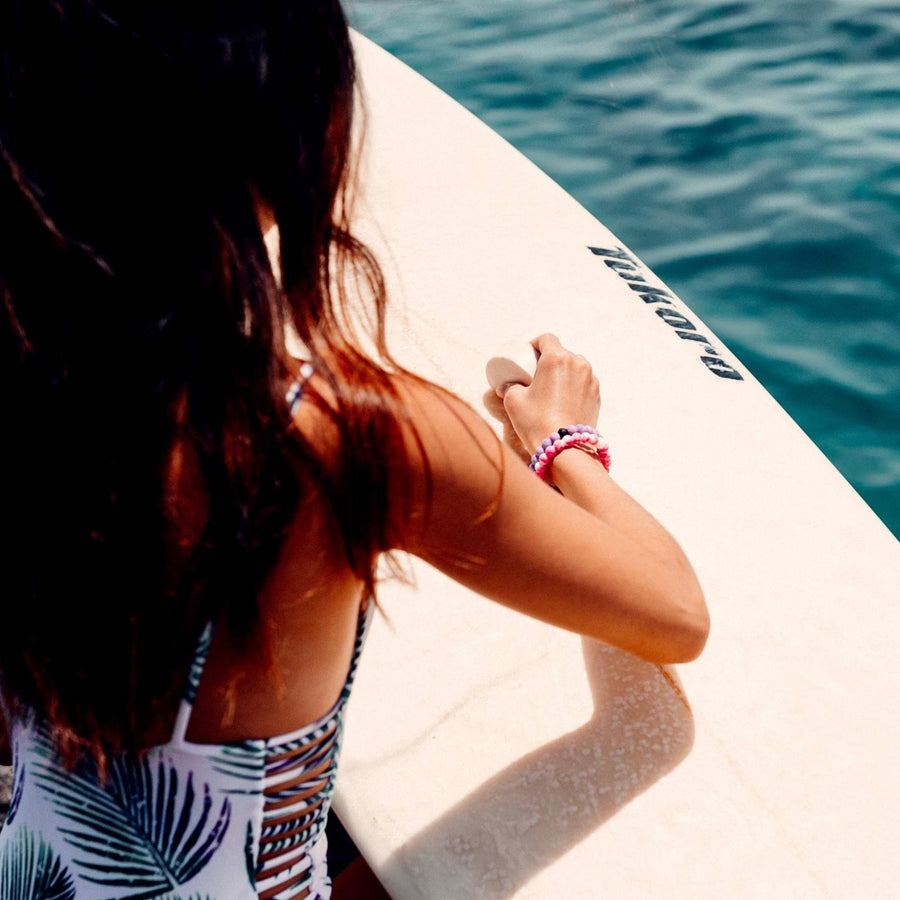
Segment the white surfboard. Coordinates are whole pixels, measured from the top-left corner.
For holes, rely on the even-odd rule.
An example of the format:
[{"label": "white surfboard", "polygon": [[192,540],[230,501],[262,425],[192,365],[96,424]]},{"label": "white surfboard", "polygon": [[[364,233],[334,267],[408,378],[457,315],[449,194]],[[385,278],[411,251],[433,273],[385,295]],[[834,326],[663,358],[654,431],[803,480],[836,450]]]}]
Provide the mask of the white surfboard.
[{"label": "white surfboard", "polygon": [[706,325],[617,238],[515,150],[441,92],[369,41],[356,42],[368,114],[359,229],[384,264],[392,297],[391,338],[400,361],[451,388],[482,410],[487,360],[548,330],[594,363],[604,397],[600,426],[613,450],[613,475],[673,532],[698,570],[712,614],[712,633],[704,656],[675,673],[517,615],[472,594],[423,565],[414,565],[416,588],[385,584],[379,597],[388,616],[374,622],[351,702],[335,809],[391,895],[397,898],[889,898],[900,894],[899,692],[896,660],[900,638],[900,544],[789,417]]}]

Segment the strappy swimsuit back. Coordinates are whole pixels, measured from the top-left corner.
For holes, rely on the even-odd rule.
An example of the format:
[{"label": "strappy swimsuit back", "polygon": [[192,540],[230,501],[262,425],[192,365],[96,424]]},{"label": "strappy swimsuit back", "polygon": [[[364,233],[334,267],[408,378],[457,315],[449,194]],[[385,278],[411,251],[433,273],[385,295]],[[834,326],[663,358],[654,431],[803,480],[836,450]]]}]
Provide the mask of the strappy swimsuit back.
[{"label": "strappy swimsuit back", "polygon": [[[212,635],[212,625],[207,627],[197,649],[171,741],[140,753],[117,755],[104,782],[90,765],[70,771],[62,766],[45,723],[16,721],[12,726],[14,783],[6,825],[0,835],[0,898],[39,897],[60,900],[218,900],[326,900],[330,896],[324,829],[333,793],[346,704],[371,615],[371,606],[360,614],[351,664],[341,695],[327,715],[292,733],[219,745],[191,743],[184,738]],[[301,381],[287,395],[292,407],[301,399]]]}]

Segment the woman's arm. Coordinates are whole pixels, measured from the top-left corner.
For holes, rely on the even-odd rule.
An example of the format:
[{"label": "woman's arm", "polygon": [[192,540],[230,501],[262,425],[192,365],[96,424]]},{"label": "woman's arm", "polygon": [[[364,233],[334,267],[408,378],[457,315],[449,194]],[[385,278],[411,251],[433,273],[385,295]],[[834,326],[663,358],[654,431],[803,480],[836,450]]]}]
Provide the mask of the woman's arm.
[{"label": "woman's arm", "polygon": [[[620,647],[655,663],[680,662],[695,658],[704,647],[709,625],[707,609],[696,576],[678,544],[646,510],[615,484],[598,461],[576,449],[563,452],[553,461],[551,475],[563,495],[540,482],[467,406],[421,385],[403,384],[424,452],[411,451],[421,485],[414,500],[414,515],[394,523],[400,545],[472,589],[533,617]],[[553,336],[544,336],[535,343],[540,355],[532,386],[510,386],[503,399],[510,419],[526,446],[534,446],[560,426],[572,422],[595,424],[600,394],[587,362],[564,350]],[[424,457],[431,472],[432,498],[425,500]]]}]

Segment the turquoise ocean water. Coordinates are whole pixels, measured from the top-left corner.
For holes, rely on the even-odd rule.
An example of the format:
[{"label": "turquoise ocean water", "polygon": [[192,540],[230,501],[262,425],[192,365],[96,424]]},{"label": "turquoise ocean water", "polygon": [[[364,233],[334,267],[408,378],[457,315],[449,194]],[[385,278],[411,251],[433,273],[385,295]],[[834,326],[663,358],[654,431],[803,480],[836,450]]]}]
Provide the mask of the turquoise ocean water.
[{"label": "turquoise ocean water", "polygon": [[690,0],[351,0],[347,8],[356,27],[421,72],[486,121],[554,178],[648,263],[715,331],[807,432],[896,535],[900,536],[900,4],[869,0],[779,0],[773,3]]}]

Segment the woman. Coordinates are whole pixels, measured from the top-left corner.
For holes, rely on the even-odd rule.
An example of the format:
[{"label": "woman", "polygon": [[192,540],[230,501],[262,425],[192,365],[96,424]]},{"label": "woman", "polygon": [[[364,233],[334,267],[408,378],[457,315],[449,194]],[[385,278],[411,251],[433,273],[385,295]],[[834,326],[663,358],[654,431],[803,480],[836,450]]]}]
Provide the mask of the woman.
[{"label": "woman", "polygon": [[[0,11],[0,290],[3,296],[1,361],[10,449],[3,495],[14,534],[5,549],[8,621],[0,653],[3,701],[16,765],[13,803],[0,843],[0,880],[65,897],[329,897],[323,830],[334,782],[343,708],[374,601],[376,560],[385,552],[412,552],[483,595],[553,624],[612,643],[654,662],[686,661],[701,652],[709,625],[693,570],[671,536],[609,479],[593,430],[601,402],[591,367],[546,334],[534,342],[540,356],[532,386],[509,386],[502,400],[522,444],[534,448],[566,422],[585,424],[529,471],[463,402],[395,365],[383,344],[384,293],[376,263],[351,234],[353,58],[339,3],[251,0],[192,5],[170,0],[36,0]],[[352,312],[366,302],[372,334],[357,335]],[[291,333],[305,350],[299,361],[286,350]]]}]

